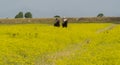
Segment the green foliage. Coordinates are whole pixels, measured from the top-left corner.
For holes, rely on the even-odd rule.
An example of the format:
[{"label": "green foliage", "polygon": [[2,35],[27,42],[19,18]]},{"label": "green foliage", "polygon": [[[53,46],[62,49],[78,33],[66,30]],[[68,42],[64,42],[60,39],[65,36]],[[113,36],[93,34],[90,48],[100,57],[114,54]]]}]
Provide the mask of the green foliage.
[{"label": "green foliage", "polygon": [[53,17],[57,18],[61,18],[60,17],[59,15],[57,15]]},{"label": "green foliage", "polygon": [[15,17],[16,18],[23,18],[23,12],[19,12]]},{"label": "green foliage", "polygon": [[30,12],[26,12],[24,16],[26,18],[32,18],[32,13]]},{"label": "green foliage", "polygon": [[96,16],[99,17],[103,17],[105,15],[102,13],[100,13]]}]

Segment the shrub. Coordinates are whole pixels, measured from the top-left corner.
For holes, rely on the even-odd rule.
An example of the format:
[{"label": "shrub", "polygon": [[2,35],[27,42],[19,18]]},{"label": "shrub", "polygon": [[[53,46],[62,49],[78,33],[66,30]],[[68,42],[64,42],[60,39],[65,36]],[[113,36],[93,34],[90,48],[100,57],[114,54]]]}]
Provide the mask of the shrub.
[{"label": "shrub", "polygon": [[32,18],[32,13],[30,12],[26,12],[24,16],[26,18]]},{"label": "shrub", "polygon": [[96,16],[99,17],[103,17],[105,15],[102,13],[100,13]]},{"label": "shrub", "polygon": [[23,18],[23,12],[19,12],[15,17],[16,18]]},{"label": "shrub", "polygon": [[60,17],[59,15],[57,15],[53,17],[57,18],[61,18]]}]

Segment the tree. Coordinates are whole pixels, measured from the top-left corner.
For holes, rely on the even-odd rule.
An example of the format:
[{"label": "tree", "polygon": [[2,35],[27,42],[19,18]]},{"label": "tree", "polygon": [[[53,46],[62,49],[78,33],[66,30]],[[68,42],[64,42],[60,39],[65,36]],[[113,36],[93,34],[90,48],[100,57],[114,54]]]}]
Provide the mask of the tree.
[{"label": "tree", "polygon": [[32,18],[32,16],[31,12],[26,12],[24,16],[26,18]]},{"label": "tree", "polygon": [[19,12],[15,17],[16,18],[23,18],[23,12]]},{"label": "tree", "polygon": [[59,15],[57,15],[53,17],[57,18],[61,18],[60,17]]},{"label": "tree", "polygon": [[19,17],[18,13],[15,17],[15,18],[19,18]]},{"label": "tree", "polygon": [[99,17],[103,17],[105,15],[102,13],[100,13],[96,16]]}]

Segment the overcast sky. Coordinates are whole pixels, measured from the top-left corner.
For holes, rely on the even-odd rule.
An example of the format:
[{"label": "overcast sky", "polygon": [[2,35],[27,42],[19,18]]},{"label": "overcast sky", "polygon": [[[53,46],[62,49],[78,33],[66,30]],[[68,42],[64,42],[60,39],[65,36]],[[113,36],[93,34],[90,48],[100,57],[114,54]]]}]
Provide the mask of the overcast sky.
[{"label": "overcast sky", "polygon": [[57,15],[69,17],[82,17],[97,16],[98,13],[104,13],[105,16],[120,16],[120,0],[0,0],[0,18],[5,18],[7,17],[14,18],[14,17],[19,11],[23,11],[24,13],[28,11],[30,11],[33,15],[34,19],[36,17],[40,18],[38,17],[54,17],[52,16]]}]

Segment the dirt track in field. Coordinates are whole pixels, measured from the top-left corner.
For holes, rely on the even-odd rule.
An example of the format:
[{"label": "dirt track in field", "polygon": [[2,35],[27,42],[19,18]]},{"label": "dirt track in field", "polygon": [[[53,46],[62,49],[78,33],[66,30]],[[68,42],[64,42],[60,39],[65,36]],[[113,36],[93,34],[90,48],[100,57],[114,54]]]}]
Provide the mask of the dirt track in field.
[{"label": "dirt track in field", "polygon": [[[81,48],[87,44],[90,44],[88,43],[92,40],[89,38],[87,40],[86,38],[83,42],[71,45],[64,49],[64,50],[56,52],[57,53],[48,54],[41,57],[37,59],[37,62],[36,60],[35,65],[56,65],[55,62],[55,61],[63,58],[64,57],[70,57],[70,56],[75,54],[73,53],[77,51],[81,49],[79,48]],[[107,27],[96,31],[97,34],[107,31],[108,31],[112,29],[117,25],[115,24],[113,24]],[[86,50],[82,50],[81,53],[85,51]]]}]

